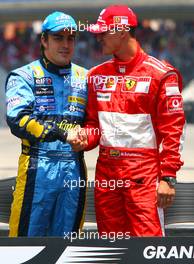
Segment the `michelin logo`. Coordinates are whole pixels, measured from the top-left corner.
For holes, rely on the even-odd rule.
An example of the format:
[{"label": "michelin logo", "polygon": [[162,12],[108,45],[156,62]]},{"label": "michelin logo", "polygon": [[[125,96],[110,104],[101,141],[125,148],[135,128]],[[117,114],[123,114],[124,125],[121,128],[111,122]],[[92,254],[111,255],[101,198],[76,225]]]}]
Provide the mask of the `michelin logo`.
[{"label": "michelin logo", "polygon": [[184,259],[194,259],[194,246],[189,246],[187,247],[183,246],[177,247],[179,246],[173,246],[170,248],[165,247],[167,246],[156,246],[158,247],[153,246],[149,246],[144,249],[143,254],[144,258],[149,259]]}]

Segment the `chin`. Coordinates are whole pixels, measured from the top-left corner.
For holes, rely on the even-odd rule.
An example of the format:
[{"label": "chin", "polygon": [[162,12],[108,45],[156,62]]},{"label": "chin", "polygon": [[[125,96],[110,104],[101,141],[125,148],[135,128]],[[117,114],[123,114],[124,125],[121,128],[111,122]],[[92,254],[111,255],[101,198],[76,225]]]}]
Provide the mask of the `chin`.
[{"label": "chin", "polygon": [[55,63],[57,66],[62,67],[67,64],[69,64],[65,61],[67,60],[62,60],[64,61],[59,61]]},{"label": "chin", "polygon": [[63,58],[63,60],[60,60],[61,67],[62,66],[68,64],[69,64],[70,60],[69,58],[67,59],[68,58]]}]

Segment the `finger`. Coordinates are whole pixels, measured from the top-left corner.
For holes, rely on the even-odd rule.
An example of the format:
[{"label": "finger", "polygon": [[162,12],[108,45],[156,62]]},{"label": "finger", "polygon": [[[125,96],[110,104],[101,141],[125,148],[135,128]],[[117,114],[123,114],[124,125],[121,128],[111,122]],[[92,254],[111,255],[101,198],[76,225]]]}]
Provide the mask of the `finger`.
[{"label": "finger", "polygon": [[164,208],[168,207],[172,205],[173,201],[174,200],[172,196],[164,196],[163,199],[163,205],[162,203],[163,208]]},{"label": "finger", "polygon": [[161,195],[158,195],[157,197],[157,201],[158,207],[161,207],[162,209],[163,205],[163,199]]},{"label": "finger", "polygon": [[162,194],[158,194],[158,206],[161,208],[165,208],[167,205],[168,204],[166,195]]},{"label": "finger", "polygon": [[72,145],[72,149],[77,152],[80,151],[84,150],[87,145],[86,143],[80,142],[81,143]]},{"label": "finger", "polygon": [[84,129],[80,130],[79,134],[79,138],[83,141],[87,139],[87,136]]},{"label": "finger", "polygon": [[73,140],[72,143],[74,145],[80,145],[81,144],[81,140],[77,138]]},{"label": "finger", "polygon": [[166,200],[166,207],[171,206],[174,200],[174,197],[167,197]]}]

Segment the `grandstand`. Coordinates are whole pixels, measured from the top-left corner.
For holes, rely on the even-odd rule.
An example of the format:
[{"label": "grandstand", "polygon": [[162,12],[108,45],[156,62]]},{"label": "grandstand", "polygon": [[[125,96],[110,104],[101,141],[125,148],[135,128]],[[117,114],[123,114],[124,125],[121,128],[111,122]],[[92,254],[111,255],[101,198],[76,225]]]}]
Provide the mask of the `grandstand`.
[{"label": "grandstand", "polygon": [[117,1],[113,0],[97,0],[93,1],[87,0],[73,0],[69,1],[57,0],[54,1],[50,0],[27,0],[0,0],[0,22],[10,19],[13,21],[18,21],[19,19],[28,20],[35,20],[47,15],[50,11],[56,9],[61,10],[65,10],[66,12],[76,16],[80,19],[84,19],[87,13],[87,18],[92,19],[96,16],[100,9],[110,4],[116,3],[129,5],[134,8],[138,15],[141,19],[153,17],[151,18],[171,18],[180,20],[189,19],[193,19],[194,5],[194,0],[162,0],[164,1],[156,0],[130,0],[130,2],[126,0]]}]

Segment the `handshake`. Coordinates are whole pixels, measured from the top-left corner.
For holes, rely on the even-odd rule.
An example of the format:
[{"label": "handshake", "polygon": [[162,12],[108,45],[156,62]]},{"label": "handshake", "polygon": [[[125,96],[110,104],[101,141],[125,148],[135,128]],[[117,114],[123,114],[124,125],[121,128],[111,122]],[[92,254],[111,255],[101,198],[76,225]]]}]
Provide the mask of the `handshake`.
[{"label": "handshake", "polygon": [[77,125],[73,128],[68,130],[67,134],[66,143],[67,141],[70,145],[71,143],[72,149],[76,152],[78,152],[84,150],[88,144],[87,134],[86,133],[85,129],[80,127],[80,125]]}]

